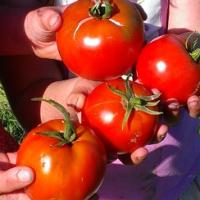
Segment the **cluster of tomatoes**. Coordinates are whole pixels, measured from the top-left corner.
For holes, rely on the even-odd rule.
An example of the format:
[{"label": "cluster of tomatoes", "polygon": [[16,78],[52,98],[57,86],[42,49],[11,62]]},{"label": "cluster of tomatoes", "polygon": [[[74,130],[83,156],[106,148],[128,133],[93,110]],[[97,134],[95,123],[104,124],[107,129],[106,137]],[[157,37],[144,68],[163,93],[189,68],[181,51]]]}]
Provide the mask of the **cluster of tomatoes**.
[{"label": "cluster of tomatoes", "polygon": [[[189,96],[198,92],[200,87],[200,59],[199,34],[195,33],[183,35],[165,34],[144,45],[143,20],[138,10],[133,3],[125,0],[103,0],[94,2],[93,0],[80,0],[67,7],[63,14],[63,24],[56,36],[58,48],[63,61],[69,70],[79,76],[92,80],[98,80],[103,81],[87,97],[82,113],[83,124],[72,124],[67,113],[62,106],[51,100],[40,99],[54,105],[63,112],[64,120],[53,120],[37,127],[31,131],[23,141],[19,150],[17,164],[31,166],[36,172],[35,181],[27,188],[27,192],[31,198],[36,200],[40,199],[45,200],[49,199],[76,200],[88,199],[97,190],[101,183],[106,169],[107,153],[129,153],[148,143],[153,136],[160,112],[158,105],[159,100],[165,101],[170,98],[176,98],[180,103],[185,104]],[[130,80],[130,75],[124,80],[121,76],[135,70],[136,74],[135,80]],[[156,88],[161,92],[161,96],[151,93],[151,88]],[[40,146],[36,153],[32,151]]]}]

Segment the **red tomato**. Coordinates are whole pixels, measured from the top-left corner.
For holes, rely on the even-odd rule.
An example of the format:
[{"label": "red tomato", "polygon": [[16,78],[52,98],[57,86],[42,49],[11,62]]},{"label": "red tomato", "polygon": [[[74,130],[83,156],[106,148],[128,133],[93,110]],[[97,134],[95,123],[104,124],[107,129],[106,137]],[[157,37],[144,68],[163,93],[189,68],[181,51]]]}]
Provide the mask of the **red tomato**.
[{"label": "red tomato", "polygon": [[[130,88],[134,93],[135,97],[131,97],[129,102],[122,98],[117,94],[111,90],[108,86],[109,85],[123,92],[125,91],[125,85],[124,80],[119,78],[111,81],[105,82],[96,87],[87,98],[82,112],[83,114],[83,121],[89,125],[102,140],[107,148],[108,152],[119,152],[117,153],[131,152],[139,147],[143,146],[149,142],[152,137],[154,133],[154,129],[157,123],[157,115],[150,114],[140,110],[140,108],[148,105],[146,101],[142,100],[142,96],[152,95],[153,94],[142,85],[132,81]],[[126,109],[129,103],[129,108],[132,106],[127,122],[123,125]],[[149,107],[149,109],[157,109],[156,105],[155,108]],[[128,93],[127,96],[131,96]]]},{"label": "red tomato", "polygon": [[[94,0],[82,0],[74,3],[65,9],[63,16],[63,24],[56,36],[58,49],[62,59],[66,66],[74,73],[85,78],[95,80],[104,80],[120,76],[130,70],[135,62],[144,43],[143,22],[142,18],[135,5],[127,0],[114,0],[109,3],[109,0],[97,1],[96,5]],[[98,16],[95,15],[95,10],[100,12]],[[111,12],[106,13],[107,10]]]},{"label": "red tomato", "polygon": [[36,177],[34,181],[26,190],[27,194],[34,200],[48,200],[53,199],[72,200],[82,200],[87,198],[93,194],[98,188],[102,182],[106,166],[106,155],[104,147],[99,139],[85,126],[77,124],[75,129],[76,135],[76,139],[72,141],[68,144],[58,145],[59,141],[57,138],[49,137],[41,134],[45,132],[56,132],[62,134],[64,127],[64,121],[60,119],[56,119],[42,124],[30,131],[21,144],[18,152],[17,161],[17,165],[21,165],[30,167],[35,171]]},{"label": "red tomato", "polygon": [[183,35],[166,34],[166,35],[161,36],[146,45],[143,49],[138,59],[136,67],[137,72],[139,80],[145,85],[150,88],[157,88],[162,93],[161,98],[165,100],[172,98],[176,98],[179,102],[185,104],[189,96],[195,94],[199,90],[200,82],[200,64],[193,59],[190,55],[185,45],[187,36]]}]

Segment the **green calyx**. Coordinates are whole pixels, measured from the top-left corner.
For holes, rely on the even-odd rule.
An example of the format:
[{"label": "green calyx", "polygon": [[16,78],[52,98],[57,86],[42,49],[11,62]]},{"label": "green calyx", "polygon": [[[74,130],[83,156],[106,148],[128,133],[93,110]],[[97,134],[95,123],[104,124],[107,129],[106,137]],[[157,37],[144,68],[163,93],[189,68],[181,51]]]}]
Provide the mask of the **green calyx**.
[{"label": "green calyx", "polygon": [[131,87],[129,79],[132,75],[133,74],[129,74],[126,79],[125,82],[125,91],[121,91],[110,85],[108,85],[109,89],[114,93],[117,95],[119,95],[122,99],[123,104],[126,111],[124,117],[122,124],[122,129],[124,128],[133,110],[137,111],[141,111],[152,115],[159,115],[163,113],[149,108],[149,107],[153,107],[157,106],[160,101],[161,100],[156,100],[160,97],[160,93],[151,95],[149,96],[139,96],[136,94],[134,92]]},{"label": "green calyx", "polygon": [[192,57],[195,62],[200,63],[200,34],[197,32],[192,32],[186,39],[185,45],[186,49],[189,53],[191,57]]},{"label": "green calyx", "polygon": [[74,127],[70,119],[70,115],[62,105],[55,101],[51,99],[47,99],[39,97],[37,98],[32,98],[33,101],[44,101],[48,103],[58,109],[63,115],[64,124],[64,128],[63,132],[53,131],[46,131],[39,134],[41,134],[45,136],[51,137],[55,138],[59,140],[59,143],[55,146],[62,146],[66,144],[71,144],[76,138],[76,132]]},{"label": "green calyx", "polygon": [[97,0],[95,4],[92,8],[89,9],[89,14],[94,17],[101,19],[106,19],[111,17],[113,13],[113,7],[109,1],[110,0]]}]

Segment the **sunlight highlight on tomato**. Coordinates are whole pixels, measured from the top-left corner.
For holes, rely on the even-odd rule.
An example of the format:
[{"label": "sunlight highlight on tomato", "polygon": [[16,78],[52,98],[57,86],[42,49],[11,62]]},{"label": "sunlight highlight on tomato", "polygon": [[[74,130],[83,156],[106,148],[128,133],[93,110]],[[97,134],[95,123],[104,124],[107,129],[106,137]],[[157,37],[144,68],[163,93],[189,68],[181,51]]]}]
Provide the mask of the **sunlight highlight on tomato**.
[{"label": "sunlight highlight on tomato", "polygon": [[88,79],[97,80],[113,79],[122,75],[129,71],[134,65],[144,43],[144,35],[143,20],[135,5],[127,0],[115,0],[111,1],[107,0],[100,1],[100,0],[95,1],[91,0],[80,0],[82,1],[77,1],[66,8],[63,14],[63,25],[58,31],[56,35],[57,44],[61,57],[67,68],[77,75]]},{"label": "sunlight highlight on tomato", "polygon": [[[109,82],[104,82],[95,88],[88,96],[85,103],[84,107],[82,111],[83,115],[83,122],[90,126],[101,139],[105,145],[108,152],[121,153],[128,152],[132,152],[139,147],[143,146],[148,143],[153,136],[155,128],[157,125],[158,115],[161,114],[158,110],[157,104],[157,100],[155,100],[158,96],[151,93],[145,86],[135,82],[130,82],[131,85],[129,89],[126,88],[124,79],[119,78],[118,79],[107,81]],[[116,90],[118,92],[112,92]],[[117,93],[121,95],[115,94]]]},{"label": "sunlight highlight on tomato", "polygon": [[[107,163],[107,157],[105,149],[101,141],[94,133],[91,129],[84,125],[77,123],[71,123],[66,117],[63,119],[55,119],[39,125],[30,131],[23,140],[18,151],[17,158],[17,166],[26,166],[31,168],[35,174],[35,180],[28,186],[27,186],[25,191],[32,200],[73,200],[80,200],[87,199],[93,195],[99,188],[102,184]],[[64,116],[68,116],[66,112]]]}]

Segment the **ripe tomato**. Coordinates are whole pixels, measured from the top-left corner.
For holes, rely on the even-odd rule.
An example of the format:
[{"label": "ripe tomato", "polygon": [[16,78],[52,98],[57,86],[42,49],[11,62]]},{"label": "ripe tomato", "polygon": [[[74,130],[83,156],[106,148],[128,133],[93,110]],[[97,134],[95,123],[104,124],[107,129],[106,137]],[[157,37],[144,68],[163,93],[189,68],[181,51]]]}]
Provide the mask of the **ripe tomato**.
[{"label": "ripe tomato", "polygon": [[111,1],[107,0],[98,1],[90,0],[80,0],[82,1],[77,1],[66,8],[63,14],[63,25],[58,31],[56,36],[58,49],[62,59],[66,66],[74,73],[85,78],[95,80],[103,80],[119,76],[118,77],[130,70],[135,62],[144,43],[143,22],[142,18],[135,5],[127,0],[115,0]]},{"label": "ripe tomato", "polygon": [[[154,110],[158,107],[155,105],[159,102],[150,102],[155,99],[158,95],[154,95],[142,85],[138,83],[134,82],[129,82],[133,85],[129,85],[129,89],[126,88],[124,80],[120,78],[108,81],[107,83],[103,83],[98,86],[91,92],[87,98],[82,112],[83,114],[83,121],[89,125],[102,140],[106,147],[108,152],[114,153],[116,152],[120,153],[131,152],[138,148],[147,144],[152,137],[154,133],[154,129],[157,123],[157,114],[161,113]],[[116,94],[113,90],[117,90],[120,95]]]},{"label": "ripe tomato", "polygon": [[[200,66],[199,61],[195,61],[192,57],[193,51],[196,49],[194,41],[200,38],[200,36],[195,34],[188,37],[188,35],[182,35],[166,34],[155,39],[151,42],[146,45],[141,52],[137,62],[136,69],[138,76],[139,80],[145,85],[150,88],[157,88],[162,93],[161,97],[164,101],[170,98],[176,98],[180,103],[185,104],[189,96],[195,94],[199,90],[200,82]],[[188,42],[192,43],[189,48],[185,46]],[[197,60],[200,58],[196,58]]]},{"label": "ripe tomato", "polygon": [[[23,165],[32,168],[35,172],[36,177],[34,181],[26,190],[27,194],[34,200],[48,200],[53,199],[72,200],[81,200],[86,199],[96,191],[100,185],[102,181],[107,163],[105,149],[100,140],[86,127],[76,123],[75,129],[76,139],[71,135],[69,144],[65,144],[65,141],[59,139],[63,134],[65,121],[57,118],[56,120],[52,120],[40,125],[29,132],[20,146],[17,158],[17,165]],[[46,132],[54,134],[56,138],[43,135]]]}]

